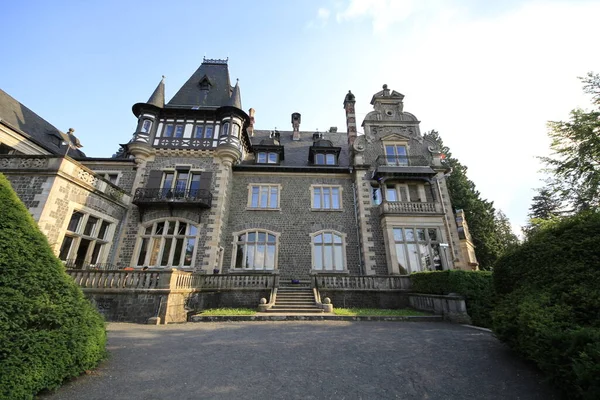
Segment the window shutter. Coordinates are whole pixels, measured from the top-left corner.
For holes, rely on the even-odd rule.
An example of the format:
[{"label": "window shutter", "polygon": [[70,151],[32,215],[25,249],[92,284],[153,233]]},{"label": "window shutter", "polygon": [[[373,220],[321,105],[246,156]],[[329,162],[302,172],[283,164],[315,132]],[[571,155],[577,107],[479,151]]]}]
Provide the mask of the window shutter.
[{"label": "window shutter", "polygon": [[213,172],[202,172],[201,175],[199,189],[206,190],[210,191],[211,189]]},{"label": "window shutter", "polygon": [[408,199],[408,191],[406,186],[401,186],[399,187],[400,191],[400,201],[406,202],[410,201]]},{"label": "window shutter", "polygon": [[432,190],[432,186],[428,184],[426,184],[424,189],[425,189],[426,202],[433,202],[434,200]]},{"label": "window shutter", "polygon": [[160,187],[162,179],[162,174],[163,174],[161,170],[154,170],[150,171],[146,185],[146,188],[157,189]]},{"label": "window shutter", "polygon": [[418,202],[420,198],[420,193],[419,195],[418,187],[415,185],[409,185],[408,188],[409,189],[410,201],[414,202]]}]

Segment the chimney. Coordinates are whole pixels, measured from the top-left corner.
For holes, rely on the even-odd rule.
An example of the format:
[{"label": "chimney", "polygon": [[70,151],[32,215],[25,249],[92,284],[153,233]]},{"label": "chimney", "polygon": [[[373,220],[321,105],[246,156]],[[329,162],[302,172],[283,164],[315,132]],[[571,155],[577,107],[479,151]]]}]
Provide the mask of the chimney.
[{"label": "chimney", "polygon": [[300,140],[300,133],[299,128],[301,121],[301,114],[296,112],[291,115],[291,120],[293,128],[293,131],[292,140],[296,141]]},{"label": "chimney", "polygon": [[253,137],[254,133],[254,124],[255,120],[254,116],[255,114],[255,110],[252,108],[250,108],[248,114],[250,118],[249,125],[247,129],[247,131],[250,137]]},{"label": "chimney", "polygon": [[346,113],[347,132],[348,136],[348,142],[349,146],[352,146],[357,135],[356,125],[355,106],[355,97],[349,89],[348,93],[345,97],[343,105]]}]

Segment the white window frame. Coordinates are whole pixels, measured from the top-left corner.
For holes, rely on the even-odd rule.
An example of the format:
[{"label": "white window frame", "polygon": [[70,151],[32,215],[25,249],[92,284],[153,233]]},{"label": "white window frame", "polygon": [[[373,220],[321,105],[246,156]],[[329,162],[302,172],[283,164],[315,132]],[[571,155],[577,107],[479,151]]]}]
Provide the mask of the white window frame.
[{"label": "white window frame", "polygon": [[[134,268],[138,268],[146,266],[159,269],[169,268],[192,269],[195,267],[195,262],[198,249],[198,241],[200,229],[198,224],[186,219],[178,218],[163,218],[165,219],[154,220],[140,226],[139,232],[130,266]],[[193,240],[193,246],[190,264],[186,266],[186,248],[189,244],[190,240]],[[174,260],[178,240],[182,240],[181,253],[178,260]],[[171,242],[168,246],[169,252],[166,265],[161,265],[167,242]],[[186,224],[185,232],[181,234],[178,233],[182,223]],[[152,264],[153,253],[156,246],[157,251],[155,257],[156,261]],[[157,233],[157,229],[161,223],[163,227],[162,233]],[[169,234],[170,226],[174,226],[173,233]],[[146,250],[142,261],[141,259],[142,250]],[[144,248],[144,240],[147,240],[145,249]]]},{"label": "white window frame", "polygon": [[[278,164],[279,162],[279,155],[277,152],[267,151],[261,151],[257,153],[256,159],[256,163],[259,164]],[[261,160],[261,156],[263,156],[265,160]]]},{"label": "white window frame", "polygon": [[[339,185],[314,184],[310,186],[311,207],[311,211],[343,211],[343,187]],[[333,192],[334,188],[338,190],[338,197],[339,207],[334,209],[333,205],[333,198],[334,200]],[[329,189],[329,194],[330,195],[326,196],[324,189]],[[326,201],[324,200],[328,200],[330,207],[325,207]],[[317,192],[319,192],[319,202],[316,201]]]},{"label": "white window frame", "polygon": [[[99,171],[94,171],[96,174],[107,180],[117,186],[122,175],[122,172],[120,171],[101,170]],[[116,175],[116,179],[113,183],[110,179],[109,176],[113,176]]]},{"label": "white window frame", "polygon": [[[248,186],[248,195],[247,210],[257,210],[276,211],[280,210],[280,206],[282,187],[280,184],[254,183],[250,183]],[[276,189],[277,196],[276,203],[277,204],[273,204],[271,196],[273,189]],[[253,198],[255,193],[254,188],[258,188],[258,194],[257,201],[256,205],[253,205]],[[267,189],[267,194],[266,205],[261,200],[263,199],[262,194],[264,189]]]},{"label": "white window frame", "polygon": [[[230,271],[274,271],[278,269],[278,258],[280,233],[264,229],[260,229],[249,229],[233,233],[233,239],[232,244],[233,248],[231,266]],[[242,251],[243,263],[247,256],[249,250],[252,251],[253,256],[253,260],[257,260],[257,255],[261,254],[258,250],[258,246],[262,245],[264,248],[262,268],[257,268],[256,263],[252,268],[243,267],[236,267],[238,259],[238,250],[239,246],[243,246]],[[275,236],[274,251],[273,268],[266,268],[268,247],[273,245],[267,240],[269,239],[268,235]],[[247,241],[240,241],[239,238],[242,235],[247,235],[254,232],[256,240],[252,242]],[[267,235],[264,242],[258,240],[259,234],[263,234]]]},{"label": "white window frame", "polygon": [[[346,234],[335,230],[321,230],[310,234],[311,252],[311,268],[313,272],[322,273],[347,273],[348,271],[347,267],[346,248],[347,247]],[[332,269],[325,269],[327,260],[325,248],[330,244],[324,241],[322,243],[315,243],[315,239],[320,236],[324,239],[326,234],[333,234],[331,245],[332,248],[331,253],[332,256],[331,261]],[[342,265],[337,266],[335,262],[335,250],[338,246],[341,250]],[[321,268],[318,267],[316,260],[320,255],[321,259]],[[336,242],[335,237],[341,238],[341,243]],[[317,247],[322,247],[322,251],[317,251]]]},{"label": "white window frame", "polygon": [[[392,226],[390,233],[390,241],[393,247],[393,252],[392,262],[398,263],[398,269],[402,266],[405,270],[407,274],[417,272],[437,270],[436,265],[439,265],[442,271],[448,268],[445,266],[444,251],[440,245],[443,241],[442,233],[443,229],[437,226]],[[436,240],[431,240],[429,230],[436,230]],[[424,234],[424,239],[419,239],[418,230],[423,230]],[[407,237],[407,231],[412,232],[412,237]],[[428,258],[431,264],[426,266]],[[401,234],[396,234],[398,229]],[[437,245],[437,255],[435,250]],[[411,256],[411,250],[414,255]],[[400,246],[400,253],[398,250]]]},{"label": "white window frame", "polygon": [[[383,141],[383,153],[386,158],[386,164],[394,166],[409,166],[409,158],[410,150],[408,144],[408,142],[404,141]],[[387,146],[394,146],[394,155],[387,155]],[[404,147],[406,154],[404,155],[399,155],[397,151],[397,147]],[[403,156],[407,158],[404,162],[401,158]],[[392,161],[387,157],[393,157]]]},{"label": "white window frame", "polygon": [[142,124],[140,130],[141,133],[150,133],[151,129],[152,129],[153,121],[149,119],[144,119],[142,122]]}]

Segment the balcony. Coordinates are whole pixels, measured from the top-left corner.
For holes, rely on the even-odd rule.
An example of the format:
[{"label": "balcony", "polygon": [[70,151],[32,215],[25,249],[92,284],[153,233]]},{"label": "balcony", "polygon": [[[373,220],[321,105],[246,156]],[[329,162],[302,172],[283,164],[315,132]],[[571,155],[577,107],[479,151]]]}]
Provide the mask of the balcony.
[{"label": "balcony", "polygon": [[375,179],[387,177],[430,177],[435,175],[436,173],[431,167],[431,163],[425,156],[394,156],[384,155],[377,157],[373,177]]},{"label": "balcony", "polygon": [[155,206],[167,206],[171,212],[174,207],[211,208],[212,204],[212,195],[209,190],[203,189],[175,190],[170,188],[138,188],[135,193],[132,203],[138,206],[140,213],[140,220],[142,220],[144,209]]},{"label": "balcony", "polygon": [[394,215],[417,214],[442,214],[441,205],[435,202],[395,202],[383,201],[380,205],[380,211],[382,215]]}]

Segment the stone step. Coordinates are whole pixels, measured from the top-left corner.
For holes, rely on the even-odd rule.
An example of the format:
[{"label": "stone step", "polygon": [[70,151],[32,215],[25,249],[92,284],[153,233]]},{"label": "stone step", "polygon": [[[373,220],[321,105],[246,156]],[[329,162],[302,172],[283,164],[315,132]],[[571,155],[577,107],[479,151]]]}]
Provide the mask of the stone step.
[{"label": "stone step", "polygon": [[274,308],[274,307],[266,311],[268,313],[322,313],[323,311],[322,309],[318,308]]},{"label": "stone step", "polygon": [[271,307],[275,309],[278,308],[288,308],[292,309],[301,308],[320,308],[318,307],[317,307],[316,303],[308,304],[277,304],[277,303]]},{"label": "stone step", "polygon": [[316,302],[314,300],[304,301],[295,301],[287,300],[281,301],[277,300],[275,304],[276,305],[302,305],[300,306],[308,305],[313,306],[311,305],[316,305]]},{"label": "stone step", "polygon": [[313,296],[309,297],[287,297],[277,296],[275,300],[277,302],[285,301],[304,302],[314,302],[315,298]]},{"label": "stone step", "polygon": [[278,291],[282,290],[287,291],[312,291],[312,287],[298,287],[296,286],[292,287],[284,286],[280,286],[278,289]]}]

